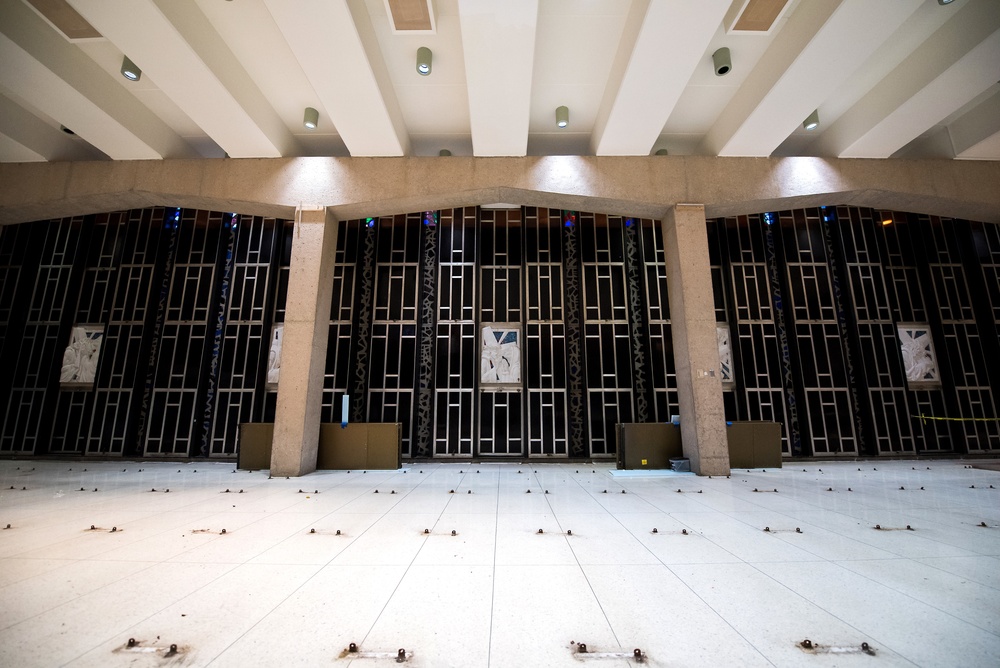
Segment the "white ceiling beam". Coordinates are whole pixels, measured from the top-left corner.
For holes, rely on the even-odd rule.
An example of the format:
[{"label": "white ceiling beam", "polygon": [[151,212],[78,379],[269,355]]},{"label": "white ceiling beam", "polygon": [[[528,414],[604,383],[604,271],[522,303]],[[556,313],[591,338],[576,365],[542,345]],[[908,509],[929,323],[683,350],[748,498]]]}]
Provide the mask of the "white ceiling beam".
[{"label": "white ceiling beam", "polygon": [[824,132],[817,142],[816,149],[819,154],[843,157],[870,158],[888,157],[959,109],[994,84],[1000,76],[1000,2],[968,3],[874,88]]},{"label": "white ceiling beam", "polygon": [[4,133],[0,131],[0,162],[22,163],[29,162],[46,162],[47,158],[22,144]]},{"label": "white ceiling beam", "polygon": [[219,36],[194,0],[70,0],[70,4],[94,27],[128,56],[189,117],[231,157],[278,157],[298,154],[298,143]]},{"label": "white ceiling beam", "polygon": [[635,0],[631,7],[592,134],[591,149],[597,155],[648,155],[697,67],[703,61],[708,46],[718,29],[730,5],[730,0],[700,0],[696,6],[681,0]]},{"label": "white ceiling beam", "polygon": [[352,156],[403,156],[410,152],[409,135],[366,7],[362,0],[265,0],[266,5],[289,46],[299,61],[314,90]]},{"label": "white ceiling beam", "polygon": [[61,124],[69,127],[81,137],[113,159],[124,160],[147,159],[158,159],[162,156],[121,125],[118,120],[52,72],[4,34],[0,34],[0,85],[14,95]]},{"label": "white ceiling beam", "polygon": [[979,158],[984,142],[996,144],[1000,136],[1000,92],[997,92],[974,108],[950,124],[948,128],[956,157],[963,158]]},{"label": "white ceiling beam", "polygon": [[923,0],[810,0],[799,4],[764,55],[703,141],[700,152],[723,156],[765,157],[771,154],[829,94],[847,80],[894,31],[922,4]]},{"label": "white ceiling beam", "polygon": [[[41,64],[97,106],[139,141],[155,153],[155,157],[170,158],[192,158],[198,155],[189,144],[94,61],[83,55],[78,47],[68,41],[26,5],[20,2],[0,4],[0,31]],[[48,109],[39,109],[52,118],[58,116],[61,124],[72,129],[85,139],[90,140],[82,134],[83,126],[73,118],[75,107],[59,109],[56,115]],[[66,159],[65,141],[59,141],[63,145],[63,149],[44,149],[42,155],[53,155],[48,159]],[[149,150],[141,150],[133,159],[145,159],[151,157]],[[57,129],[51,128],[60,140],[64,137]],[[69,155],[78,155],[80,151],[73,151],[71,145]]]},{"label": "white ceiling beam", "polygon": [[507,0],[500,4],[492,0],[459,0],[458,6],[467,83],[473,150],[474,156],[525,156],[527,152],[532,80],[539,0]]},{"label": "white ceiling beam", "polygon": [[46,161],[99,160],[107,157],[79,138],[75,139],[71,136],[52,126],[18,104],[0,94],[0,132],[41,158]]}]

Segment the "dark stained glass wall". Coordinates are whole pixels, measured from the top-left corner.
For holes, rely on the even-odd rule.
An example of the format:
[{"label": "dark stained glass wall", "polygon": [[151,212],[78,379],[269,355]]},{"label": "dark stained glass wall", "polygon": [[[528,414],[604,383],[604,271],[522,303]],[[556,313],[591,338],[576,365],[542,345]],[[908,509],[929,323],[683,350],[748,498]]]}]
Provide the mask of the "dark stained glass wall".
[{"label": "dark stained glass wall", "polygon": [[[659,221],[530,207],[502,210],[473,207],[339,222],[322,409],[322,421],[401,421],[407,457],[613,457],[615,424],[622,421],[663,422],[678,412],[663,245]],[[0,453],[171,457],[234,456],[240,422],[274,421],[276,385],[267,381],[269,343],[283,321],[293,226],[286,221],[205,211],[152,208],[2,227],[0,235]],[[1000,371],[1000,233],[997,225],[848,207],[825,207],[707,221],[727,420],[778,420],[785,455],[840,456],[988,453],[1000,451],[1000,422],[996,422]],[[487,325],[498,344],[519,342],[519,377],[483,382],[482,358]],[[93,381],[67,381],[68,345],[84,335],[101,346]]]},{"label": "dark stained glass wall", "polygon": [[[0,454],[58,454],[167,457],[235,456],[239,423],[262,420],[265,407],[265,374],[284,228],[291,225],[272,219],[207,211],[152,208],[2,227],[0,235],[0,367],[6,370],[0,382]],[[72,341],[99,345],[99,352],[82,363],[73,357]],[[73,373],[87,364],[97,365],[79,378]]]},{"label": "dark stained glass wall", "polygon": [[727,420],[773,419],[783,424],[783,447],[785,455],[838,456],[997,452],[1000,448],[997,396],[1000,344],[997,334],[998,264],[1000,245],[998,226],[929,216],[846,207],[822,207],[708,221],[718,321],[731,329],[734,378],[725,395]]},{"label": "dark stained glass wall", "polygon": [[[615,454],[614,425],[619,422],[667,420],[678,411],[660,223],[653,221],[531,207],[499,210],[469,207],[340,223],[324,400],[324,421],[341,420],[341,397],[348,392],[352,421],[397,421],[403,424],[403,455],[413,457],[610,457]],[[486,336],[497,336],[495,343],[519,341],[518,379],[484,382],[481,361]]]}]

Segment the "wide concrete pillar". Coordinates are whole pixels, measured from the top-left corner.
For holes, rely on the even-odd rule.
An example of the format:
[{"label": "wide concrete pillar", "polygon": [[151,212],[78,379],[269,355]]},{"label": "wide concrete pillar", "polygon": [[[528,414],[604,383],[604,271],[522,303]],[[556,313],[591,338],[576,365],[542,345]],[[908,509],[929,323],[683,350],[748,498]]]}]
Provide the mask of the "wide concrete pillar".
[{"label": "wide concrete pillar", "polygon": [[324,374],[327,348],[337,230],[336,220],[324,209],[298,209],[294,228],[281,355],[281,359],[271,460],[271,476],[299,476],[316,470]]},{"label": "wide concrete pillar", "polygon": [[682,444],[685,457],[689,458],[693,471],[700,475],[729,475],[730,468],[723,400],[712,281],[704,204],[678,204],[669,210],[662,224],[667,274],[672,337],[678,389]]}]

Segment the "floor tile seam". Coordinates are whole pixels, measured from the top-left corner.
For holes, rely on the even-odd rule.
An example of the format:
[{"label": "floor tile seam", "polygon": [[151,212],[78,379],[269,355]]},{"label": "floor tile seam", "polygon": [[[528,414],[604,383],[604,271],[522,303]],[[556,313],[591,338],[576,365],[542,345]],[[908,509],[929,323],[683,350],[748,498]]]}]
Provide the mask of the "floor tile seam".
[{"label": "floor tile seam", "polygon": [[[96,553],[85,560],[95,560],[95,558],[125,548],[134,546],[143,541],[159,538],[167,534],[172,531],[182,530],[183,523],[179,523],[176,525],[145,537],[137,539],[125,545],[116,547],[105,551]],[[185,554],[191,550],[202,546],[193,546],[167,558],[159,560],[157,563],[165,563],[177,556]],[[101,560],[104,561],[114,561],[112,560]]]},{"label": "floor tile seam", "polygon": [[[222,564],[232,566],[223,572],[182,597],[168,603],[139,620],[130,622],[120,633],[110,635],[70,660],[62,665],[68,666],[90,652],[94,651],[118,637],[124,636],[127,631],[140,625],[171,607],[180,603],[233,572],[246,564],[242,563],[219,562],[213,565]],[[220,656],[216,654],[209,663]],[[188,562],[192,563],[205,563],[203,562]]]},{"label": "floor tile seam", "polygon": [[[147,563],[148,566],[123,576],[116,580],[101,585],[82,593],[67,601],[65,600],[56,605],[25,619],[30,619],[88,595],[105,587],[120,582],[125,579],[146,571],[165,562],[165,560],[150,561],[146,560],[131,561],[125,560],[118,560],[124,563]],[[54,574],[63,569],[78,564],[92,561],[91,557],[86,558],[68,559],[58,559],[66,562],[56,568],[33,575],[0,587],[0,591],[15,584],[27,582],[35,578]],[[20,621],[0,629],[2,630],[16,626]],[[114,563],[114,560],[105,560],[100,563]]]},{"label": "floor tile seam", "polygon": [[[354,513],[354,514],[377,515],[377,518],[368,525],[362,532],[352,539],[346,545],[323,564],[323,567],[329,566],[337,557],[345,551],[380,521],[410,493],[415,487],[405,494],[401,495],[395,504],[381,514],[377,513]],[[348,505],[356,501],[369,493],[367,490],[359,493],[353,498],[337,508],[327,513],[313,523],[314,524],[320,523],[335,515]],[[293,533],[280,541],[272,545],[266,550],[252,557],[255,559],[261,556],[268,551],[275,548],[293,538],[297,534]]]},{"label": "floor tile seam", "polygon": [[[75,536],[67,537],[60,539],[55,542],[33,547],[28,550],[10,555],[6,555],[4,558],[22,555],[32,551],[36,551],[43,548],[48,549],[56,548],[64,544],[79,539],[80,533]],[[132,521],[141,521],[157,515],[159,513],[149,513]],[[133,543],[144,539],[139,537]],[[104,553],[102,551],[96,554],[99,555]],[[30,557],[20,557],[23,558],[32,558]],[[90,531],[86,529],[82,531]]]},{"label": "floor tile seam", "polygon": [[[427,477],[418,482],[415,486],[407,490],[405,494],[400,494],[395,503],[381,513],[347,513],[351,514],[377,515],[378,517],[355,538],[355,540],[359,539],[373,527],[381,521],[411,493],[427,480]],[[319,521],[323,521],[343,510],[346,506],[351,504],[372,493],[373,487],[369,486],[365,490],[361,491],[351,499],[325,515]],[[336,554],[331,560],[336,559]],[[400,475],[397,471],[396,475]]]},{"label": "floor tile seam", "polygon": [[[834,618],[863,637],[867,637],[873,642],[869,643],[877,649],[887,649],[900,658],[911,664],[916,668],[922,665],[917,661],[913,660],[890,644],[879,639],[872,634],[865,631],[832,611],[829,606],[813,600],[797,590],[783,583],[761,569],[754,563],[747,562],[749,566],[765,577],[792,594]],[[843,568],[835,562],[829,561],[832,565]]]},{"label": "floor tile seam", "polygon": [[[891,554],[897,554],[887,549],[866,543],[863,541],[817,526],[820,531],[825,531],[841,539],[845,539],[874,549],[878,549]],[[806,547],[796,545],[784,540],[779,536],[775,535],[778,539],[783,541],[787,545],[796,549],[799,549],[823,561],[828,561],[832,562],[836,561],[820,554],[813,550]],[[727,517],[758,531],[762,530],[736,517],[733,517],[727,514]],[[757,563],[772,563],[770,562],[756,560]],[[908,558],[903,555],[898,555],[898,558]],[[784,513],[777,513],[783,516]],[[789,518],[794,520],[797,518]]]},{"label": "floor tile seam", "polygon": [[[211,665],[251,632],[267,618],[294,596],[320,574],[327,566],[329,562],[326,564],[292,564],[292,566],[302,566],[313,567],[315,570],[296,587],[278,601],[266,612],[260,615],[258,619],[235,638],[211,658],[205,665],[206,667]],[[244,563],[235,567],[245,566],[249,564]],[[281,564],[267,564],[267,566],[275,566]]]},{"label": "floor tile seam", "polygon": [[[122,576],[119,578],[102,584],[79,594],[67,600],[61,596],[59,603],[19,621],[1,628],[0,631],[5,631],[62,607],[73,603],[84,597],[92,594],[106,588],[120,583],[125,580],[150,570],[162,564],[162,560],[157,562],[147,562],[147,566]],[[51,573],[62,568],[46,572],[46,574]],[[84,560],[75,560],[77,563]]]},{"label": "floor tile seam", "polygon": [[[968,554],[965,555],[952,555],[955,556],[989,556],[988,554],[976,552],[970,548],[960,547],[956,546],[953,542],[938,539],[922,535],[915,536],[923,541],[927,541],[933,544],[943,546],[960,550]],[[897,553],[888,547],[876,545],[865,540],[857,539],[853,539],[866,545],[892,553]],[[866,521],[862,518],[850,518],[862,522]],[[905,559],[908,555],[899,555]],[[874,526],[869,525],[869,529],[874,529]],[[915,531],[920,531],[919,526]],[[917,520],[910,520],[915,522]]]},{"label": "floor tile seam", "polygon": [[[866,521],[864,518],[853,516],[840,511],[826,509],[809,504],[821,511],[842,517],[846,521],[858,521],[862,522]],[[922,539],[940,543],[951,546],[953,546],[951,543],[939,541],[935,539],[921,536]],[[952,528],[947,525],[943,525],[932,520],[929,522],[943,529]],[[776,511],[768,510],[768,512],[773,512],[787,516],[793,519],[798,519],[783,511]],[[825,529],[825,530],[847,538],[849,537],[837,531],[834,531],[830,529]],[[872,547],[876,547],[878,549],[885,549],[861,540],[857,541]],[[972,534],[976,532],[971,528],[969,529],[962,529],[962,531]],[[806,502],[798,499],[792,499],[805,504]],[[880,509],[874,508],[870,508],[871,511],[877,511]],[[739,519],[727,513],[726,514],[734,519]],[[897,511],[884,511],[887,512],[899,512]],[[858,540],[858,539],[849,538],[853,540]]]},{"label": "floor tile seam", "polygon": [[[717,619],[745,642],[759,657],[772,666],[776,665],[764,652],[741,631],[725,616],[713,606],[680,574],[675,571],[670,564],[662,564],[679,583],[680,583],[712,613]],[[741,560],[739,563],[746,563]]]},{"label": "floor tile seam", "polygon": [[593,585],[576,552],[565,531],[559,518],[555,515],[551,505],[551,501],[546,497],[546,502],[549,507],[549,511],[555,520],[564,540],[573,556],[576,567],[583,577],[592,596],[594,601],[598,606],[613,637],[616,645],[621,647],[621,643],[618,634],[607,613],[602,602],[594,589]]},{"label": "floor tile seam", "polygon": [[[618,514],[604,510],[630,535],[655,559],[664,566],[668,566],[654,551],[620,520]],[[740,562],[744,561],[729,550],[699,532],[699,535],[724,552],[731,555]],[[684,528],[694,531],[693,527],[684,522],[679,520],[675,520],[682,524]],[[671,513],[663,513],[669,516]],[[574,558],[576,558],[575,551]]]},{"label": "floor tile seam", "polygon": [[499,500],[501,483],[499,474],[496,481],[496,499],[497,501],[494,513],[494,532],[492,568],[492,579],[490,611],[490,622],[487,646],[487,666],[492,665],[492,659],[493,633],[495,621],[496,590],[497,584],[497,553],[499,538],[499,525],[500,505]]},{"label": "floor tile seam", "polygon": [[[376,626],[397,593],[402,583],[406,578],[428,541],[428,537],[425,535],[419,547],[413,555],[393,589],[386,599],[384,604],[375,617],[371,625],[364,635],[359,645],[363,644],[370,635]],[[433,524],[434,528],[439,523],[443,514],[447,507],[451,502],[451,497],[446,502],[444,507]],[[463,473],[463,478],[467,475]]]},{"label": "floor tile seam", "polygon": [[934,604],[921,599],[886,582],[873,579],[867,575],[841,565],[839,562],[835,561],[833,563],[855,575],[861,577],[870,582],[884,587],[915,602],[919,603],[950,617],[958,621],[1000,638],[1000,630],[993,630],[982,627],[978,623],[959,617],[953,613],[943,609]]}]

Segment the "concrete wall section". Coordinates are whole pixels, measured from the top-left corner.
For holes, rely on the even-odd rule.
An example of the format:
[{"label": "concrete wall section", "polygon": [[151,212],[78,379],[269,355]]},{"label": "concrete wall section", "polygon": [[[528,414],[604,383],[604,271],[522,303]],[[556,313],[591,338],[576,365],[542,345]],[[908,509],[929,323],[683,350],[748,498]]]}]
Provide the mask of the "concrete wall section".
[{"label": "concrete wall section", "polygon": [[277,476],[299,476],[315,470],[317,462],[323,385],[331,305],[337,226],[333,216],[323,209],[308,209],[298,211],[294,230],[285,317],[270,474]]},{"label": "concrete wall section", "polygon": [[0,163],[0,225],[158,205],[175,206],[288,218],[301,206],[327,206],[341,219],[502,202],[662,219],[676,203],[704,202],[706,216],[716,217],[820,205],[853,205],[1000,223],[1000,162],[945,160],[855,160],[803,157],[775,158],[723,158],[699,156],[617,157],[550,156],[514,158],[346,158],[308,157],[302,158],[23,163]]},{"label": "concrete wall section", "polygon": [[690,459],[692,470],[701,475],[729,475],[730,468],[722,390],[712,282],[704,206],[696,204],[678,204],[663,219],[663,233],[673,344],[684,455]]}]

